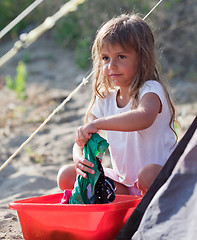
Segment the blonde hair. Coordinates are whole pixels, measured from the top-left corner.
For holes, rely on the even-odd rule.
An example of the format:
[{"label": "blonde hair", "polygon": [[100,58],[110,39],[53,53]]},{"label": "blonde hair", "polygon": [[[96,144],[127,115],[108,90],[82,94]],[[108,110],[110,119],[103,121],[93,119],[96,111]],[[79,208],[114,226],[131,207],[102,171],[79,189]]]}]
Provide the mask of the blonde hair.
[{"label": "blonde hair", "polygon": [[175,117],[175,109],[170,98],[166,88],[160,79],[158,71],[156,66],[155,47],[155,43],[153,34],[150,28],[146,22],[136,14],[129,15],[123,14],[115,18],[112,18],[111,20],[104,24],[98,29],[96,37],[94,41],[92,49],[93,71],[94,71],[93,78],[93,94],[91,103],[86,115],[86,121],[88,121],[88,116],[94,103],[97,96],[103,98],[108,95],[110,90],[115,88],[112,82],[104,76],[102,69],[102,63],[101,52],[105,44],[115,45],[118,44],[126,50],[133,49],[137,52],[139,60],[137,73],[129,88],[129,93],[133,100],[132,103],[132,108],[137,108],[139,101],[139,90],[147,80],[153,80],[157,81],[162,85],[166,95],[171,112],[171,119],[169,124],[170,128],[174,131],[172,127],[172,123],[174,123]]}]

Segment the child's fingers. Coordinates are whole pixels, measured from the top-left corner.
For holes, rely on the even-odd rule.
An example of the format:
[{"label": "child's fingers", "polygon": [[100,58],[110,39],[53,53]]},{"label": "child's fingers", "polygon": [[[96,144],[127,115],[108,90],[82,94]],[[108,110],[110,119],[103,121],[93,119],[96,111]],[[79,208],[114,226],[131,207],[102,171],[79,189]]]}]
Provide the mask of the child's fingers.
[{"label": "child's fingers", "polygon": [[94,170],[92,169],[80,162],[77,163],[77,168],[78,168],[83,171],[93,174],[94,174]]},{"label": "child's fingers", "polygon": [[78,139],[77,137],[75,140],[75,143],[80,147],[84,147],[84,146],[87,142],[88,141],[83,141]]},{"label": "child's fingers", "polygon": [[90,167],[94,167],[94,164],[91,162],[83,158],[82,159],[81,157],[80,162],[85,165]]},{"label": "child's fingers", "polygon": [[77,173],[81,175],[82,177],[86,177],[86,174],[83,172],[89,172],[87,173],[93,174],[96,172],[91,168],[89,168],[94,166],[94,164],[89,161],[85,159],[80,159],[76,164],[76,169]]},{"label": "child's fingers", "polygon": [[77,174],[85,178],[87,177],[87,174],[82,171],[78,168],[77,167],[76,172]]},{"label": "child's fingers", "polygon": [[88,127],[88,125],[84,125],[80,127],[79,127],[77,131],[77,135],[79,139],[80,138],[82,140],[86,140],[86,141],[90,139],[92,137],[92,133],[95,131],[92,132]]},{"label": "child's fingers", "polygon": [[75,141],[80,147],[83,147],[88,141],[90,137],[91,139],[91,134],[88,138],[83,134],[82,127],[79,127],[77,131],[77,133]]},{"label": "child's fingers", "polygon": [[77,131],[77,135],[76,138],[82,141],[85,139],[86,139],[84,135],[81,127],[79,127]]}]

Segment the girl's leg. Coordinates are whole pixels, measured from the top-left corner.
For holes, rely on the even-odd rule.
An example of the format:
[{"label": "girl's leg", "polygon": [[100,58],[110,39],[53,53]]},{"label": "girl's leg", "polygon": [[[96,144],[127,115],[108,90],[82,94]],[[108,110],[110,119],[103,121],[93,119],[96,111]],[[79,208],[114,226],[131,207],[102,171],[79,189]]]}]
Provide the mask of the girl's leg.
[{"label": "girl's leg", "polygon": [[115,193],[117,194],[130,195],[129,190],[130,189],[126,186],[118,182],[116,182],[116,189]]},{"label": "girl's leg", "polygon": [[76,179],[76,175],[75,166],[74,164],[68,164],[63,166],[62,166],[59,171],[57,177],[57,183],[60,189],[63,191],[66,189],[72,189],[74,188],[74,184]]},{"label": "girl's leg", "polygon": [[[74,184],[76,179],[76,175],[75,166],[74,164],[68,164],[63,166],[62,166],[59,171],[57,177],[57,183],[60,189],[63,191],[66,189],[72,189],[74,188]],[[118,194],[122,194],[129,195],[129,192],[128,187],[118,182],[116,182],[116,189],[115,193]]]},{"label": "girl's leg", "polygon": [[142,191],[142,195],[144,195],[151,185],[161,170],[162,168],[162,166],[157,164],[150,164],[148,165],[147,165],[140,170],[138,174],[138,188]]}]

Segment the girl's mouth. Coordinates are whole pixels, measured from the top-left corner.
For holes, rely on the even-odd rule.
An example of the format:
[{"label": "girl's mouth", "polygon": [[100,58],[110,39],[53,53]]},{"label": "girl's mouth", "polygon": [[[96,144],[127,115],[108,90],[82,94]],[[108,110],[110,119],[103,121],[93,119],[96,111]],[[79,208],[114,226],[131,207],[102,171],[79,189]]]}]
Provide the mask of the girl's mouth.
[{"label": "girl's mouth", "polygon": [[121,74],[110,74],[110,78],[115,78],[121,76]]}]

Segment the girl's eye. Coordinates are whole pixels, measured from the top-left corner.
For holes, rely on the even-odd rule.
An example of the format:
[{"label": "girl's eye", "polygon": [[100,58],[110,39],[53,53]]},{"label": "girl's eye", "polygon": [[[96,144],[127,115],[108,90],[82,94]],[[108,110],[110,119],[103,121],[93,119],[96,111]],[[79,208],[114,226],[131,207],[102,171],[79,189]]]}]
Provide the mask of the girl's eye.
[{"label": "girl's eye", "polygon": [[108,61],[109,59],[109,57],[105,56],[103,57],[102,58],[103,61]]},{"label": "girl's eye", "polygon": [[124,55],[119,55],[118,58],[121,59],[125,59],[127,57]]}]

